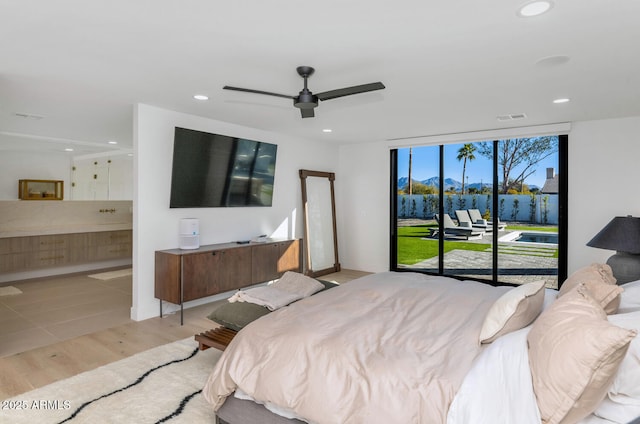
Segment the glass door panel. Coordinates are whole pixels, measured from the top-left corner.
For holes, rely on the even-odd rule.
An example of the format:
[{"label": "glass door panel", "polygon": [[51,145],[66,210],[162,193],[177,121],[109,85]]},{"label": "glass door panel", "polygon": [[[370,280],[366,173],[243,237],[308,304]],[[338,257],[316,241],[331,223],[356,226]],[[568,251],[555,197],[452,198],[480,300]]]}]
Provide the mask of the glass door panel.
[{"label": "glass door panel", "polygon": [[397,154],[397,262],[398,268],[414,269],[431,273],[439,273],[438,255],[439,249],[438,226],[434,216],[438,213],[439,201],[439,150],[439,146],[423,146],[410,148],[398,149]]},{"label": "glass door panel", "polygon": [[546,136],[529,138],[501,140],[497,143],[498,171],[499,178],[498,211],[499,220],[505,225],[505,230],[500,233],[498,255],[498,281],[503,283],[522,284],[544,279],[548,287],[558,288],[558,239],[559,217],[559,170],[558,136]]},{"label": "glass door panel", "polygon": [[492,159],[482,155],[479,148],[482,143],[466,143],[444,145],[444,220],[445,225],[444,242],[444,274],[465,278],[491,281],[493,276],[492,243],[492,228],[489,223],[492,200]]}]

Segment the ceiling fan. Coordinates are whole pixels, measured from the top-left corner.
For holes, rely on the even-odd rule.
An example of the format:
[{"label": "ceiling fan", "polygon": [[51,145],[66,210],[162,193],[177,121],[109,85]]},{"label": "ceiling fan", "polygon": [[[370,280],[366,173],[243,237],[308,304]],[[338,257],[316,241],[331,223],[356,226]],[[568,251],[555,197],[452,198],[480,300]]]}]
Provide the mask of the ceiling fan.
[{"label": "ceiling fan", "polygon": [[297,72],[304,80],[304,87],[297,96],[288,95],[258,90],[228,86],[224,86],[223,89],[239,91],[260,94],[288,98],[293,100],[294,106],[300,109],[302,118],[307,118],[314,117],[314,110],[318,105],[318,101],[323,101],[346,96],[378,90],[386,88],[381,82],[377,82],[338,89],[315,94],[310,91],[307,86],[307,80],[315,71],[313,67],[307,66],[300,66],[296,68]]}]

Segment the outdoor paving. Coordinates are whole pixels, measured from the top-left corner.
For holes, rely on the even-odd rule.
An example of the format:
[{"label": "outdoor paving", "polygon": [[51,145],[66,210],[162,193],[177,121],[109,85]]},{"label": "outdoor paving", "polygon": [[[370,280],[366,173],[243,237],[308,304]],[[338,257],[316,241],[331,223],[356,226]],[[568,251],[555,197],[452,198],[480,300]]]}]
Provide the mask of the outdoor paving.
[{"label": "outdoor paving", "polygon": [[[500,245],[499,248],[500,254],[498,258],[498,281],[515,284],[523,284],[545,279],[546,287],[557,288],[557,258],[547,256],[549,248],[536,248],[540,250],[546,250],[545,256],[533,255],[527,252],[526,255],[509,253]],[[449,274],[467,278],[484,279],[492,279],[492,259],[491,246],[488,246],[487,251],[483,252],[464,250],[455,250],[445,253],[444,260],[445,268],[450,271]],[[403,266],[403,268],[419,268],[433,273],[438,273],[438,256],[409,266]]]},{"label": "outdoor paving", "polygon": [[[548,288],[557,288],[557,277],[558,259],[553,257],[557,247],[536,243],[523,243],[501,242],[497,244],[499,249],[498,264],[498,281],[513,284],[523,284],[536,281],[544,280]],[[454,250],[444,253],[445,275],[454,275],[459,277],[488,280],[492,280],[492,252],[493,246],[491,242],[492,237],[491,233],[485,233],[482,237],[462,241],[469,243],[480,243],[488,245],[485,251]],[[417,268],[434,273],[438,273],[438,257],[434,257],[412,265],[398,265],[403,268]],[[412,226],[434,222],[417,219],[398,220],[398,226]],[[449,243],[455,243],[456,237],[446,238]],[[498,234],[502,236],[510,231],[502,231]]]}]

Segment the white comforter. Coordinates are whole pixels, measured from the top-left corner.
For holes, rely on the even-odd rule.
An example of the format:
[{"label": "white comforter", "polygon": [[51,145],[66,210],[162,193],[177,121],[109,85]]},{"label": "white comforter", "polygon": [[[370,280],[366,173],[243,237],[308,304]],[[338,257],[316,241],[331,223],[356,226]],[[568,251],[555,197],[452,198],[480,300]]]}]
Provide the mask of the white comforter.
[{"label": "white comforter", "polygon": [[260,402],[272,402],[313,423],[445,423],[449,407],[476,357],[484,348],[479,345],[478,336],[486,313],[496,299],[509,289],[412,273],[381,273],[365,277],[302,300],[259,319],[240,331],[218,362],[203,391],[204,396],[217,410],[228,396],[238,388]]}]

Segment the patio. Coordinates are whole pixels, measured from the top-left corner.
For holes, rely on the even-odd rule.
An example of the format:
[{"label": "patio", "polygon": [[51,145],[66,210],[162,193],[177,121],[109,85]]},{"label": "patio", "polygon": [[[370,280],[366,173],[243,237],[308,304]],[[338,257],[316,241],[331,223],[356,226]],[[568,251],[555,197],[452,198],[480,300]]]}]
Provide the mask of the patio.
[{"label": "patio", "polygon": [[[537,256],[528,256],[506,253],[499,256],[498,268],[499,281],[514,284],[523,284],[541,280],[545,280],[546,286],[550,288],[557,288],[557,259],[553,257]],[[444,258],[445,268],[449,270],[447,274],[476,279],[491,279],[492,254],[490,248],[485,252],[462,250],[455,250],[445,253]],[[438,273],[438,258],[434,257],[410,266],[402,265],[401,268],[419,268],[433,273]]]},{"label": "patio", "polygon": [[[499,241],[498,246],[499,251],[498,262],[498,280],[505,283],[518,284],[523,284],[535,281],[544,280],[548,288],[557,288],[557,271],[558,261],[555,255],[557,245],[542,243],[524,243],[513,241]],[[481,238],[464,240],[464,243],[484,244],[487,248],[480,251],[464,249],[461,242],[461,248],[447,251],[444,255],[445,275],[456,275],[464,278],[483,279],[492,279],[492,255],[493,249],[491,233],[486,233]],[[409,269],[414,268],[436,273],[438,272],[438,257],[433,257],[411,265],[399,264],[400,268]],[[420,223],[416,220],[403,220],[402,226],[408,226],[424,224],[425,220]],[[503,236],[522,230],[508,230],[499,232],[500,240],[509,239]],[[447,237],[444,242],[450,246],[463,240]]]}]

